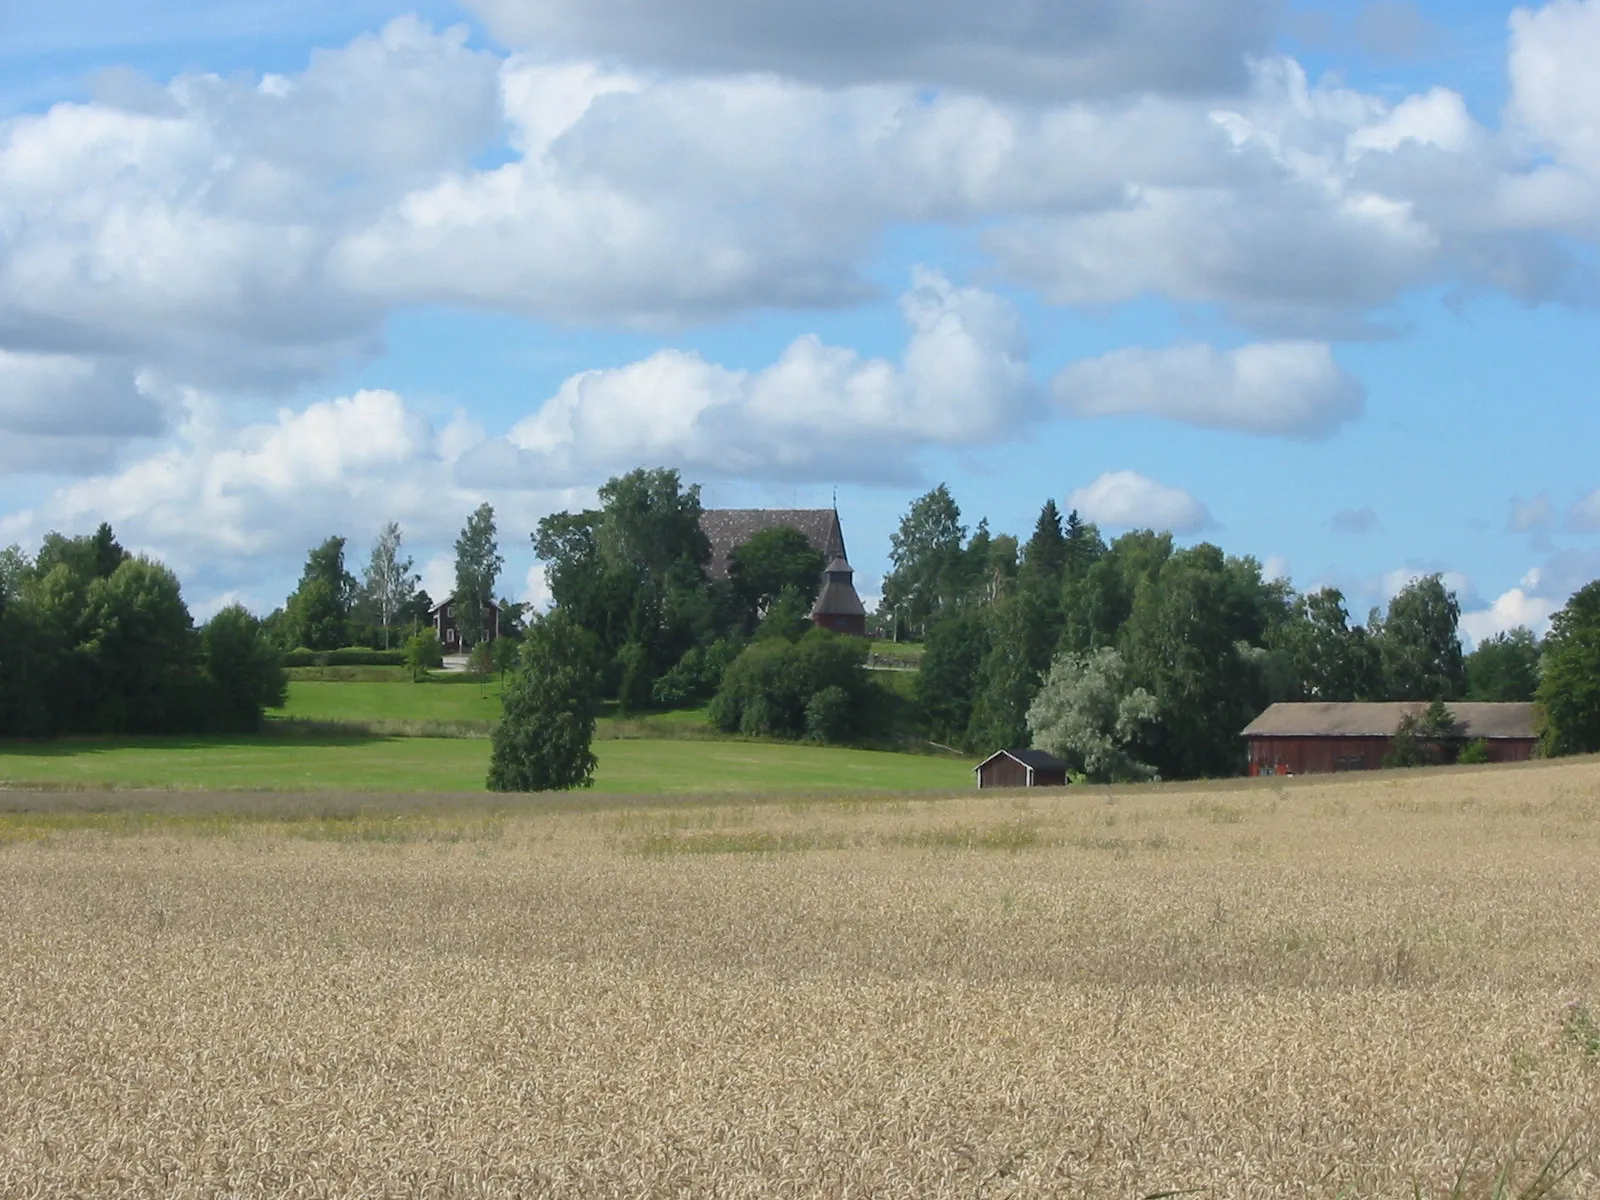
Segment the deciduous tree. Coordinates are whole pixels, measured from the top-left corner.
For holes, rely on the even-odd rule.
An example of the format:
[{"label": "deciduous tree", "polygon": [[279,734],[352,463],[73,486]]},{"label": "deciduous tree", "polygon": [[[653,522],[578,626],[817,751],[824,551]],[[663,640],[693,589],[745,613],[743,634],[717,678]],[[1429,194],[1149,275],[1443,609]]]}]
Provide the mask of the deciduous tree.
[{"label": "deciduous tree", "polygon": [[212,728],[230,732],[253,732],[259,728],[266,708],[283,705],[287,696],[287,681],[281,654],[263,634],[260,621],[237,603],[219,610],[201,630],[202,659],[211,684],[210,711]]},{"label": "deciduous tree", "polygon": [[[677,663],[690,647],[714,639],[717,622],[705,574],[711,547],[700,525],[701,510],[698,485],[684,487],[675,469],[639,470],[611,479],[598,491],[603,508],[576,513],[557,513],[540,521],[534,539],[557,608],[597,637],[607,660],[610,681],[617,682],[632,665],[635,678],[643,679],[642,697],[650,698],[654,680]],[[641,647],[644,659],[629,651],[629,663],[620,661],[624,646]]]},{"label": "deciduous tree", "polygon": [[989,647],[989,627],[981,612],[965,612],[939,622],[929,631],[926,648],[916,680],[916,699],[924,728],[934,741],[953,747],[965,747],[975,698],[979,689],[980,671]]},{"label": "deciduous tree", "polygon": [[1149,692],[1135,686],[1120,654],[1108,646],[1083,654],[1066,653],[1057,658],[1026,716],[1034,745],[1059,757],[1092,782],[1121,782],[1154,778],[1155,768],[1136,759],[1129,748],[1158,715],[1157,701]]},{"label": "deciduous tree", "polygon": [[599,703],[598,648],[590,634],[572,624],[559,610],[532,623],[522,643],[518,666],[503,687],[503,717],[491,733],[491,760],[486,784],[490,790],[525,792],[559,790],[591,786],[597,761],[591,749]]},{"label": "deciduous tree", "polygon": [[779,526],[760,531],[732,551],[729,557],[729,585],[739,606],[744,627],[751,630],[777,598],[788,589],[801,598],[808,611],[819,590],[825,563],[822,554],[813,548],[803,533],[791,527]]},{"label": "deciduous tree", "polygon": [[1484,640],[1467,658],[1468,698],[1474,701],[1499,702],[1526,702],[1534,699],[1539,685],[1541,648],[1535,635],[1525,627],[1518,627],[1510,631],[1494,635]]},{"label": "deciduous tree", "polygon": [[1345,702],[1378,698],[1382,688],[1377,652],[1363,627],[1350,624],[1342,593],[1337,588],[1327,587],[1297,598],[1291,616],[1268,633],[1269,644],[1284,655],[1294,687],[1292,699],[1327,702]]},{"label": "deciduous tree", "polygon": [[318,650],[335,649],[347,644],[351,614],[358,590],[356,580],[346,568],[344,554],[346,538],[334,536],[327,539],[309,553],[296,591],[289,597],[285,607],[285,623],[291,645]]},{"label": "deciduous tree", "polygon": [[1262,707],[1262,679],[1242,653],[1231,626],[1227,603],[1229,583],[1224,557],[1215,546],[1205,544],[1174,553],[1150,584],[1139,590],[1123,639],[1123,650],[1134,680],[1157,698],[1159,719],[1140,740],[1141,757],[1155,765],[1164,778],[1187,778],[1236,774],[1243,768],[1244,748],[1238,732]]},{"label": "deciduous tree", "polygon": [[428,678],[428,671],[443,666],[443,648],[435,630],[430,625],[419,629],[409,637],[404,647],[405,663],[414,682],[422,682]]},{"label": "deciduous tree", "polygon": [[399,523],[391,521],[385,525],[374,545],[364,576],[364,594],[383,631],[383,646],[389,649],[391,630],[400,613],[415,594],[420,578],[414,571],[414,559],[402,555],[403,537]]},{"label": "deciduous tree", "polygon": [[469,649],[486,638],[488,605],[504,561],[498,552],[494,509],[484,502],[471,515],[456,542],[454,610],[456,623],[463,645]]},{"label": "deciduous tree", "polygon": [[1580,588],[1552,618],[1551,629],[1544,642],[1543,671],[1536,695],[1542,714],[1541,748],[1548,755],[1600,752],[1600,580]]},{"label": "deciduous tree", "polygon": [[1468,687],[1465,661],[1458,632],[1460,608],[1456,594],[1445,586],[1440,575],[1434,574],[1413,581],[1394,597],[1374,636],[1381,663],[1385,700],[1452,700],[1464,697]]},{"label": "deciduous tree", "polygon": [[837,741],[847,732],[859,736],[867,731],[873,715],[867,710],[872,687],[864,669],[866,650],[858,639],[844,638],[815,627],[796,643],[776,637],[750,645],[728,666],[710,709],[711,721],[726,732],[794,738],[806,737],[814,697],[830,688],[839,690],[818,704],[814,732],[826,731]]},{"label": "deciduous tree", "polygon": [[891,538],[891,570],[883,582],[883,612],[894,619],[897,634],[903,630],[920,635],[934,618],[943,613],[961,591],[963,545],[967,532],[960,520],[960,510],[945,484],[941,484],[915,501]]}]

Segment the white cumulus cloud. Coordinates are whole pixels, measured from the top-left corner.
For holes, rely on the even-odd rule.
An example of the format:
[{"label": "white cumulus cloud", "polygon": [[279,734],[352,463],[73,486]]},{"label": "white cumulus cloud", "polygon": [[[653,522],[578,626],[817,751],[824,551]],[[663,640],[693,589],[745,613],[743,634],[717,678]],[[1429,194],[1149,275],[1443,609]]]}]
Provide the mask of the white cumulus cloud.
[{"label": "white cumulus cloud", "polygon": [[1206,507],[1186,491],[1162,484],[1132,470],[1108,471],[1089,484],[1072,492],[1068,499],[1069,507],[1077,510],[1090,521],[1112,528],[1146,527],[1181,534],[1195,533],[1210,527],[1213,521]]},{"label": "white cumulus cloud", "polygon": [[812,334],[800,337],[770,366],[758,371],[735,370],[671,348],[622,367],[584,372],[569,379],[537,412],[516,424],[504,439],[489,442],[462,459],[461,477],[472,484],[500,486],[566,486],[645,462],[668,462],[694,474],[757,479],[818,476],[837,479],[904,480],[916,477],[915,451],[926,444],[965,446],[1014,434],[1016,422],[1030,415],[1034,392],[1021,322],[1009,303],[982,289],[958,287],[937,272],[918,268],[900,306],[911,334],[901,361],[863,357],[852,349],[827,345]]},{"label": "white cumulus cloud", "polygon": [[1595,68],[1600,58],[1600,4],[1592,0],[1554,0],[1537,8],[1517,8],[1510,17],[1512,36],[1509,64],[1512,85],[1511,113],[1529,135],[1567,162],[1600,176],[1600,75]]},{"label": "white cumulus cloud", "polygon": [[473,500],[453,487],[446,462],[437,454],[438,438],[428,420],[392,392],[366,391],[293,410],[283,409],[270,421],[230,428],[220,407],[206,397],[191,395],[179,434],[172,444],[113,473],[88,477],[62,488],[40,506],[0,520],[0,540],[34,542],[46,529],[81,530],[109,520],[128,544],[155,549],[183,573],[222,558],[244,562],[259,556],[293,554],[331,534],[378,526],[391,517],[422,523],[437,534]]},{"label": "white cumulus cloud", "polygon": [[1253,434],[1311,439],[1325,436],[1363,411],[1364,388],[1338,365],[1326,343],[1292,341],[1249,345],[1225,352],[1206,345],[1185,345],[1163,350],[1131,348],[1072,364],[1058,375],[1051,386],[1055,400],[1066,412],[1081,416],[1146,414],[1204,427],[1231,429]]},{"label": "white cumulus cloud", "polygon": [[1559,604],[1547,598],[1533,595],[1521,586],[1505,591],[1486,608],[1462,613],[1460,620],[1461,629],[1475,646],[1495,635],[1523,625],[1541,637],[1548,629],[1550,616],[1559,608]]}]

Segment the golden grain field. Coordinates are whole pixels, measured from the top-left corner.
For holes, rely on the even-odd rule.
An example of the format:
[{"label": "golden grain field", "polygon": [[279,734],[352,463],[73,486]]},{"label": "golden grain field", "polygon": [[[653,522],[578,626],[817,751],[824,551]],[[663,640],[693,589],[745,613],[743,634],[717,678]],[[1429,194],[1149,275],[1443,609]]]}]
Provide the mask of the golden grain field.
[{"label": "golden grain field", "polygon": [[[1566,1140],[1561,1165],[1600,1138],[1600,961],[1600,763],[1247,784],[896,800],[575,802],[549,808],[312,799],[0,795],[0,1196],[1137,1197],[1183,1187],[1232,1198],[1448,1195],[1464,1163],[1462,1195],[1487,1197],[1507,1159],[1524,1187]],[[1600,1171],[1589,1163],[1551,1194],[1600,1197]]]}]

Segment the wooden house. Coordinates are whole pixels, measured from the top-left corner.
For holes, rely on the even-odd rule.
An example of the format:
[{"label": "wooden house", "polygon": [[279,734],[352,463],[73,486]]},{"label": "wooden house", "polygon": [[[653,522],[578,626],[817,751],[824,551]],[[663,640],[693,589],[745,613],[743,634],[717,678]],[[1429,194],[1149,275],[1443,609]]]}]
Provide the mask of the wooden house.
[{"label": "wooden house", "polygon": [[[429,619],[447,655],[465,653],[467,649],[463,642],[456,618],[456,599],[454,594],[430,610]],[[485,602],[485,642],[492,642],[499,637],[499,606],[491,599]]]},{"label": "wooden house", "polygon": [[1024,748],[1012,748],[999,750],[974,768],[978,788],[1029,787],[1057,787],[1066,786],[1069,764],[1044,751]]},{"label": "wooden house", "polygon": [[[1279,703],[1271,706],[1242,731],[1248,745],[1250,775],[1307,774],[1381,768],[1403,716],[1420,716],[1429,706],[1422,701],[1371,703]],[[1456,749],[1473,740],[1484,739],[1492,762],[1521,761],[1531,758],[1537,739],[1533,726],[1533,706],[1528,703],[1446,703],[1456,722],[1445,741]]]}]

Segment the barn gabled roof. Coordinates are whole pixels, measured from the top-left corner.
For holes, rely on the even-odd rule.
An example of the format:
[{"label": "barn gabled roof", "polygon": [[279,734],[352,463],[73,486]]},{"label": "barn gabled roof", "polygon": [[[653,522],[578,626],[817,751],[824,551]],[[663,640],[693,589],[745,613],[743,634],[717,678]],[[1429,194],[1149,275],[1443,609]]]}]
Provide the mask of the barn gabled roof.
[{"label": "barn gabled roof", "polygon": [[1030,748],[1009,748],[997,751],[981,762],[974,770],[980,770],[996,759],[1002,757],[1009,757],[1021,764],[1034,770],[1070,770],[1070,764],[1044,751]]},{"label": "barn gabled roof", "polygon": [[792,527],[805,535],[810,545],[823,555],[825,562],[845,555],[845,547],[836,509],[710,509],[702,512],[700,525],[711,544],[711,557],[706,570],[712,579],[727,578],[730,552],[759,532],[778,527]]},{"label": "barn gabled roof", "polygon": [[[1388,737],[1394,734],[1403,716],[1410,714],[1420,716],[1429,706],[1422,701],[1399,702],[1303,703],[1280,702],[1269,707],[1243,730],[1244,737]],[[1534,739],[1532,703],[1446,702],[1456,721],[1450,736],[1466,739],[1487,738]]]}]

